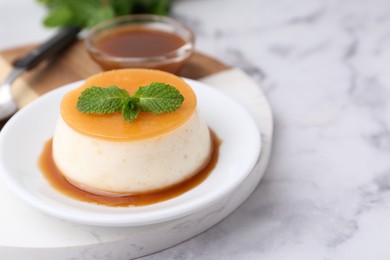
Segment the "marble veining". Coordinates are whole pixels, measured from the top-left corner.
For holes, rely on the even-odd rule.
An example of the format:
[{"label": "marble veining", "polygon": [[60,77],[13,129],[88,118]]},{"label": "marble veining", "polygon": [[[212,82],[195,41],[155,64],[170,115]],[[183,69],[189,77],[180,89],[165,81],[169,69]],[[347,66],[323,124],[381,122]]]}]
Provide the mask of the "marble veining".
[{"label": "marble veining", "polygon": [[[261,0],[196,0],[173,1],[173,16],[188,24],[195,31],[197,38],[197,50],[213,56],[234,67],[242,69],[256,81],[265,93],[271,105],[275,119],[273,151],[270,164],[265,177],[247,201],[232,214],[217,225],[194,238],[166,250],[141,258],[142,260],[169,259],[262,259],[270,260],[291,259],[357,260],[364,259],[386,260],[390,258],[390,122],[390,2],[386,0],[304,0],[300,1],[288,0],[271,1]],[[0,46],[7,47],[22,42],[21,38],[14,36],[1,22],[0,29],[3,39],[13,39]],[[42,39],[48,32],[36,27],[35,33],[24,36],[24,40],[36,40],[38,34]],[[102,250],[100,259],[110,259],[114,255]],[[195,223],[182,223],[177,232]],[[8,15],[0,8],[0,17],[13,18]],[[0,7],[10,5],[4,1],[0,2]],[[91,233],[98,242],[100,236]]]}]

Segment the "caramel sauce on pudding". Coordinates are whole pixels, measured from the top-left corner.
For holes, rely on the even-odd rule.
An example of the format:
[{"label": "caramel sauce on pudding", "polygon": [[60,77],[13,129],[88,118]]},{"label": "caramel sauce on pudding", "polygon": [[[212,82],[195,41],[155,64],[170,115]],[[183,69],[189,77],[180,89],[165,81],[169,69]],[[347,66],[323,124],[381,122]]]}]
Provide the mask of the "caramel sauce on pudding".
[{"label": "caramel sauce on pudding", "polygon": [[[182,79],[169,73],[155,70],[139,69],[124,69],[122,70],[115,70],[98,74],[87,79],[84,84],[80,87],[67,93],[61,102],[60,111],[63,119],[70,127],[82,134],[101,139],[112,141],[133,141],[151,138],[167,133],[187,122],[196,109],[197,102],[195,94],[191,87],[186,84]],[[137,119],[131,123],[124,121],[120,112],[109,114],[84,114],[78,111],[76,107],[78,98],[83,90],[91,86],[106,87],[116,85],[117,87],[126,89],[129,93],[132,96],[139,87],[148,85],[153,82],[163,82],[171,85],[178,89],[184,97],[184,101],[179,109],[174,112],[156,115],[151,113],[140,113]]]},{"label": "caramel sauce on pudding", "polygon": [[98,204],[101,205],[115,207],[138,206],[144,206],[168,200],[176,197],[194,188],[203,182],[213,170],[218,162],[219,152],[221,141],[211,130],[210,132],[213,146],[209,161],[207,163],[201,170],[193,175],[189,178],[179,183],[167,188],[161,190],[157,190],[146,193],[112,197],[94,194],[78,188],[70,183],[63,175],[54,162],[52,154],[52,139],[46,142],[39,160],[39,166],[44,176],[49,183],[53,187],[58,191],[67,196],[80,201]]}]

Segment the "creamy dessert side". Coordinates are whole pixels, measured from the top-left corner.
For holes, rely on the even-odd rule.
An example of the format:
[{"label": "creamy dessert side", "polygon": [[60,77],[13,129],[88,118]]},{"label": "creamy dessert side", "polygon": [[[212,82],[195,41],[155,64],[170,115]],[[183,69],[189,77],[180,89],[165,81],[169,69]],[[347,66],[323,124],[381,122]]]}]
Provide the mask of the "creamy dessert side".
[{"label": "creamy dessert side", "polygon": [[[137,69],[124,69],[100,73],[88,79],[82,86],[66,94],[62,100],[59,117],[53,139],[53,158],[56,165],[68,181],[79,188],[92,193],[109,196],[122,196],[132,194],[141,194],[161,190],[181,182],[191,177],[208,164],[212,150],[210,132],[205,122],[199,115],[196,109],[197,103],[195,93],[183,80],[172,74],[155,70]],[[131,122],[124,120],[121,112],[117,112],[108,114],[82,113],[76,108],[78,100],[83,91],[92,86],[97,86],[105,88],[114,85],[127,91],[131,96],[141,86],[149,85],[153,82],[161,82],[175,87],[185,99],[179,108],[171,113],[155,114],[148,112],[139,112],[138,117]]]}]

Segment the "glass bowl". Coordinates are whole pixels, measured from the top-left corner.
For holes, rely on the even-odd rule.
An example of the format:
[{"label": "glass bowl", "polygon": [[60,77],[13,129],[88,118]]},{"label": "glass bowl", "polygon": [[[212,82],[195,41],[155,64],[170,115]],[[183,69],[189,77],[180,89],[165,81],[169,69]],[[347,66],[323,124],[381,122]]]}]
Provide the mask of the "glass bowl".
[{"label": "glass bowl", "polygon": [[119,69],[124,68],[143,68],[158,69],[173,73],[177,73],[182,66],[190,57],[194,50],[194,44],[195,38],[192,30],[180,22],[171,18],[164,16],[145,14],[138,14],[119,17],[108,20],[101,23],[92,28],[87,34],[85,40],[85,44],[88,51],[93,60],[99,64],[103,70]]}]

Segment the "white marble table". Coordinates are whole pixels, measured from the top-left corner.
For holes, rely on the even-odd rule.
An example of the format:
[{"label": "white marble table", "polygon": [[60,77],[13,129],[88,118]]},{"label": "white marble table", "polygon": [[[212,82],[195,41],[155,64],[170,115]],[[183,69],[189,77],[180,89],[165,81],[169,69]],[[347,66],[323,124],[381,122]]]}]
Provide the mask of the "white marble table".
[{"label": "white marble table", "polygon": [[[141,259],[366,259],[390,259],[390,139],[390,3],[386,0],[325,1],[315,0],[294,1],[290,0],[269,1],[261,0],[217,0],[209,1],[183,0],[174,2],[173,14],[190,25],[196,33],[198,50],[212,55],[233,66],[244,70],[261,85],[271,104],[275,120],[274,144],[271,162],[265,177],[253,194],[239,209],[220,223],[197,237],[171,248]],[[39,26],[44,11],[31,0],[0,0],[0,49],[42,40],[53,33]]]}]

